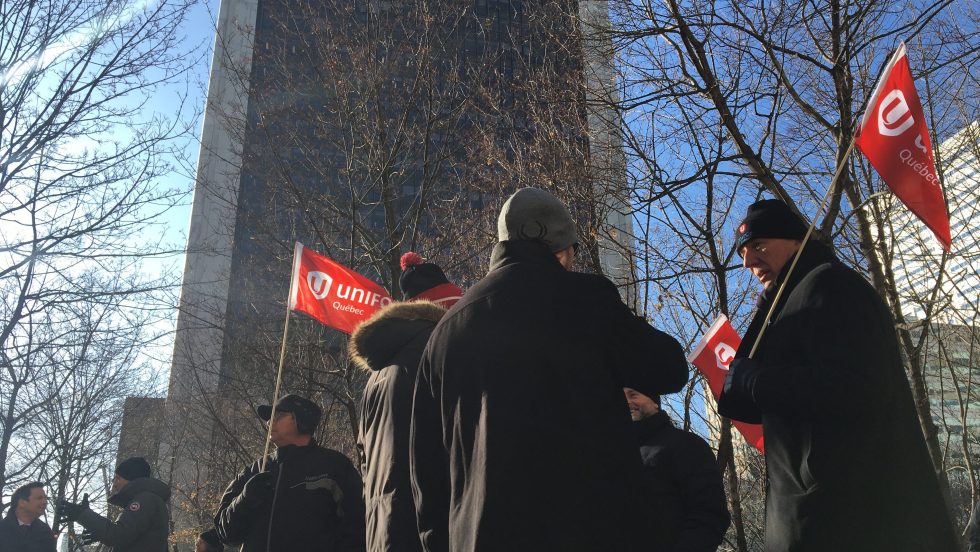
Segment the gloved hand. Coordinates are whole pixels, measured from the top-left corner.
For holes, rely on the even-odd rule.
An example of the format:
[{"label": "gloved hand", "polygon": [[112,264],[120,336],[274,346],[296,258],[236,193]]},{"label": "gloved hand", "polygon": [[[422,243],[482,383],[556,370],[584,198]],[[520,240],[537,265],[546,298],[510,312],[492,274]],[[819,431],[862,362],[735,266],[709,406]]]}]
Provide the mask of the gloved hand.
[{"label": "gloved hand", "polygon": [[755,385],[760,373],[764,370],[763,364],[753,359],[745,358],[736,358],[731,361],[723,389],[723,393],[735,393],[746,398],[752,398]]},{"label": "gloved hand", "polygon": [[273,473],[269,471],[257,473],[247,481],[241,493],[242,501],[246,504],[252,507],[267,503],[271,501],[273,495],[275,480]]},{"label": "gloved hand", "polygon": [[88,530],[84,530],[79,536],[78,539],[81,544],[87,546],[100,543],[100,542],[95,536],[95,535]]},{"label": "gloved hand", "polygon": [[89,495],[86,493],[80,503],[73,503],[64,499],[61,500],[58,505],[58,516],[56,522],[59,525],[73,522],[78,519],[83,512],[89,509]]},{"label": "gloved hand", "polygon": [[765,369],[764,365],[757,361],[745,358],[736,358],[730,363],[721,394],[718,401],[718,411],[722,416],[750,423],[761,423],[761,413],[755,399],[754,390],[756,382],[759,376]]}]

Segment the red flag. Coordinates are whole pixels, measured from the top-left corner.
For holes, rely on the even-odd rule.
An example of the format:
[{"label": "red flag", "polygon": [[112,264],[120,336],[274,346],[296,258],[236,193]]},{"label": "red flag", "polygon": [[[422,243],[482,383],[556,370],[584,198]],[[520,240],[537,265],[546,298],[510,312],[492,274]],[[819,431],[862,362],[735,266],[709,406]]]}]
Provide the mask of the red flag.
[{"label": "red flag", "polygon": [[869,100],[855,142],[885,182],[902,202],[929,227],[947,251],[951,247],[950,225],[942,188],[935,167],[932,147],[924,113],[915,88],[907,57],[904,43],[902,43],[887,64]]},{"label": "red flag", "polygon": [[379,285],[356,272],[310,250],[299,242],[295,243],[289,308],[309,315],[324,324],[349,334],[359,324],[383,306],[391,302],[389,294]]},{"label": "red flag", "polygon": [[[741,339],[725,315],[719,315],[709,330],[696,346],[688,359],[704,376],[716,401],[720,396],[728,370],[728,366],[734,357],[741,342]],[[764,452],[763,433],[761,425],[733,421],[733,425],[742,435],[749,444],[757,448],[760,452]]]}]

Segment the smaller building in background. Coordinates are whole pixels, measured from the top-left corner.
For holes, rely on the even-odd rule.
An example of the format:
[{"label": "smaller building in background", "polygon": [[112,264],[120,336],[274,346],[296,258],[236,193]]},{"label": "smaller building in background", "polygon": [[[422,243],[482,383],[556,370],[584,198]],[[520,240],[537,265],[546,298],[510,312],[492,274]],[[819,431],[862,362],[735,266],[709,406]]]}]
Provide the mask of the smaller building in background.
[{"label": "smaller building in background", "polygon": [[888,248],[887,257],[894,273],[903,312],[910,320],[929,320],[956,325],[977,326],[980,306],[980,226],[977,222],[980,218],[980,121],[975,121],[941,143],[937,149],[937,162],[941,168],[950,216],[952,248],[944,260],[944,251],[930,230],[895,198],[887,194],[880,203],[884,208],[889,228],[887,232],[893,246]]},{"label": "smaller building in background", "polygon": [[137,456],[144,457],[155,471],[159,468],[159,453],[162,434],[166,400],[162,398],[150,397],[127,397],[125,401],[117,455],[117,462],[130,457]]}]

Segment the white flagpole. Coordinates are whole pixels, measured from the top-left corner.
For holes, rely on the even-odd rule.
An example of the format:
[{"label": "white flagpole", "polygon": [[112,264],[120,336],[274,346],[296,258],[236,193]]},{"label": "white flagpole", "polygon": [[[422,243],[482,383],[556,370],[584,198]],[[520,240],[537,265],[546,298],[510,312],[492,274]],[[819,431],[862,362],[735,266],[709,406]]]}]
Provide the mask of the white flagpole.
[{"label": "white flagpole", "polygon": [[818,208],[799,247],[773,300],[768,310],[763,324],[758,333],[748,356],[749,359],[753,358],[760,344],[765,331],[799,259],[815,228],[816,223],[836,185],[839,178],[846,166],[848,158],[856,143],[856,132],[852,137],[849,145]]},{"label": "white flagpole", "polygon": [[287,303],[286,315],[280,356],[270,414],[261,465],[260,472],[264,472],[266,468],[271,440],[271,430],[276,412],[276,404],[278,400],[281,386],[285,354],[287,345],[289,324],[292,309],[295,305],[295,295],[303,248],[302,243],[296,242],[294,248],[294,253],[291,278]]}]

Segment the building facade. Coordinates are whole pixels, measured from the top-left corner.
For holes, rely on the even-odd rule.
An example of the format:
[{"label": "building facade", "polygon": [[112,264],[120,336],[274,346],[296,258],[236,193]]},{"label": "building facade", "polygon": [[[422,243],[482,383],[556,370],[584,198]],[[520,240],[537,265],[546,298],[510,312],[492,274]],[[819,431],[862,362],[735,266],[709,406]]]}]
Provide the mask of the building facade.
[{"label": "building facade", "polygon": [[[220,5],[188,241],[170,384],[160,448],[161,476],[174,487],[173,514],[179,539],[208,526],[216,499],[228,479],[260,451],[264,434],[253,408],[270,400],[281,341],[293,241],[299,241],[373,278],[397,295],[398,257],[410,249],[437,260],[464,286],[484,273],[498,206],[513,189],[531,184],[552,188],[571,204],[584,229],[594,266],[621,285],[627,300],[631,298],[633,234],[617,120],[609,110],[590,108],[614,97],[612,60],[582,36],[609,24],[605,1],[441,0],[402,3],[379,0],[225,0]],[[351,454],[357,400],[364,377],[347,362],[343,337],[295,314],[291,321],[284,390],[309,396],[323,404],[326,418],[317,437],[329,446]]]}]

